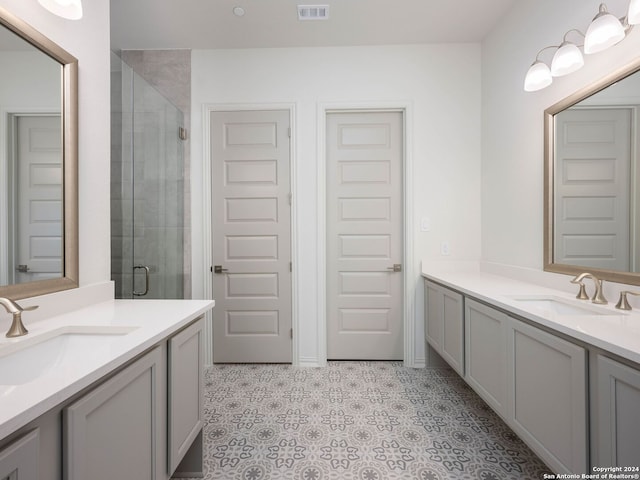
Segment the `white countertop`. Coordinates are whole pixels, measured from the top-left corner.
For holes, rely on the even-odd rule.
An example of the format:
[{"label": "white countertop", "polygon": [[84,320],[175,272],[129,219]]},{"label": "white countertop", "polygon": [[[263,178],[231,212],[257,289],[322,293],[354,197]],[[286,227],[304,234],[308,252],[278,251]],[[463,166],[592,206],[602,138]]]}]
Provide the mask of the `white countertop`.
[{"label": "white countertop", "polygon": [[[46,371],[30,381],[17,385],[6,385],[17,382],[0,379],[0,440],[69,398],[151,347],[159,343],[213,307],[215,302],[208,300],[110,300],[34,323],[29,323],[29,312],[23,312],[23,322],[29,331],[28,335],[14,339],[6,339],[3,332],[0,341],[0,357],[4,356],[7,350],[14,350],[22,342],[36,342],[36,337],[45,338],[58,329],[74,327],[79,332],[83,327],[89,330],[101,327],[127,332],[129,327],[135,327],[130,333],[106,336],[104,340],[94,338],[97,348],[62,348],[51,352],[51,358],[41,359],[47,362]],[[21,366],[16,363],[15,368],[18,376]]]},{"label": "white countertop", "polygon": [[[629,312],[614,309],[617,298],[609,300],[609,305],[594,305],[588,300],[576,300],[575,295],[538,285],[479,271],[441,271],[423,265],[422,275],[426,278],[524,318],[640,364],[640,313],[637,309]],[[564,315],[542,310],[525,302],[520,302],[512,297],[539,296],[554,296],[576,304],[604,310],[609,315]],[[593,289],[588,279],[585,283],[589,292]]]}]

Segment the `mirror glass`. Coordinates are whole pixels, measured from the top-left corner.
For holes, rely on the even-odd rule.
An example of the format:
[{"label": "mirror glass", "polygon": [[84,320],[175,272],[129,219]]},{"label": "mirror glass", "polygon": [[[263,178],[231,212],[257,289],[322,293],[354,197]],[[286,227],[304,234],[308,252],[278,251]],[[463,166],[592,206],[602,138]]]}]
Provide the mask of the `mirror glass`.
[{"label": "mirror glass", "polygon": [[545,270],[571,274],[586,271],[598,273],[601,278],[624,283],[640,284],[640,73],[636,64],[563,101],[546,111],[545,208]]},{"label": "mirror glass", "polygon": [[77,60],[20,20],[0,8],[0,64],[5,74],[0,75],[0,296],[9,296],[15,299],[77,287],[77,119]]}]

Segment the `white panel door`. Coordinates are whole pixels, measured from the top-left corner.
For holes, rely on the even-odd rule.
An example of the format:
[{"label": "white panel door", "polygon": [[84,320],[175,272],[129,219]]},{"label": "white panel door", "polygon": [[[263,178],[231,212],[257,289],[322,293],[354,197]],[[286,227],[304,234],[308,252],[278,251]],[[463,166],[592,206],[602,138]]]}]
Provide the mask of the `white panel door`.
[{"label": "white panel door", "polygon": [[18,283],[62,276],[62,256],[63,252],[62,235],[62,181],[63,177],[62,158],[62,138],[60,116],[19,116],[16,121],[17,141],[17,177],[18,181],[17,198],[18,205],[16,254],[15,259],[16,279]]},{"label": "white panel door", "polygon": [[346,112],[327,114],[327,323],[328,327],[327,352],[329,359],[350,359],[397,360],[403,358],[403,276],[400,272],[403,256],[403,135],[402,114],[398,112]]},{"label": "white panel door", "polygon": [[214,263],[218,271],[214,277],[214,297],[216,301],[214,312],[214,362],[271,362],[290,363],[292,358],[291,324],[290,219],[290,164],[289,111],[235,111],[231,112],[212,112],[211,117],[211,136]]},{"label": "white panel door", "polygon": [[628,108],[613,109],[569,109],[556,115],[556,143],[554,180],[556,205],[554,259],[558,263],[593,266],[597,268],[630,271],[630,201],[629,197],[631,176],[631,113]]}]

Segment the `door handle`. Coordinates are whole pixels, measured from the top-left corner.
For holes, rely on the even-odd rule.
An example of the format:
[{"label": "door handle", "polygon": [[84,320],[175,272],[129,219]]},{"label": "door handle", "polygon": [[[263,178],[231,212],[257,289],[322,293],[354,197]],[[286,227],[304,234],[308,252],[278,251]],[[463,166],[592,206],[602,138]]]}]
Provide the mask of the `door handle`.
[{"label": "door handle", "polygon": [[395,264],[391,267],[387,267],[387,270],[390,270],[394,272],[401,272],[402,270],[402,265],[400,264]]},{"label": "door handle", "polygon": [[134,278],[136,269],[144,269],[145,271],[145,290],[142,292],[138,292],[134,289],[132,293],[133,293],[134,296],[144,296],[148,293],[149,289],[150,275],[150,270],[148,266],[141,265],[137,265],[133,267],[134,273]]},{"label": "door handle", "polygon": [[222,265],[215,265],[214,268],[214,273],[219,274],[228,272],[228,269],[222,267]]},{"label": "door handle", "polygon": [[29,272],[29,268],[28,265],[21,264],[16,267],[16,271],[22,273],[27,273]]}]

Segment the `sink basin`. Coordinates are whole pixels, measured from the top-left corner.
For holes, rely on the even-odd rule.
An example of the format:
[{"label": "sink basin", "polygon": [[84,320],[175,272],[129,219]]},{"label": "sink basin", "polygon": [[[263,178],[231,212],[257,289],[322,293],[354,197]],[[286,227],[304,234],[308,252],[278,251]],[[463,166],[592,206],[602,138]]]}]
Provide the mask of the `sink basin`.
[{"label": "sink basin", "polygon": [[75,363],[77,359],[96,355],[110,348],[113,341],[133,331],[138,327],[110,326],[70,326],[57,329],[35,336],[22,339],[18,342],[5,344],[0,347],[0,385],[20,385],[33,381],[48,372],[63,368],[67,364]]},{"label": "sink basin", "polygon": [[559,315],[620,315],[620,312],[613,312],[591,304],[581,304],[575,301],[553,296],[521,296],[517,297],[511,297],[516,301],[536,309]]}]

